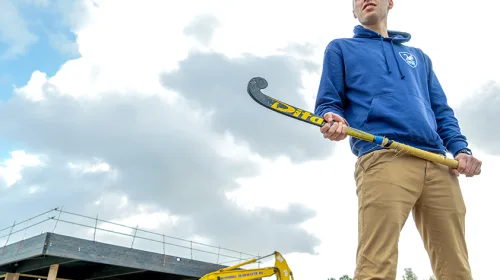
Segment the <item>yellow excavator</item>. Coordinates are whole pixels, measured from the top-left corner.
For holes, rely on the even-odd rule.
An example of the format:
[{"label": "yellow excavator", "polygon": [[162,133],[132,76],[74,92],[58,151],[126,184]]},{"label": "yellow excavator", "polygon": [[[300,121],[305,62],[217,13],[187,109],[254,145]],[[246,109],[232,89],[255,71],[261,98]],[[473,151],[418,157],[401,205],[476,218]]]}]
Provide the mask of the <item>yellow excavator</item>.
[{"label": "yellow excavator", "polygon": [[[254,258],[250,260],[228,267],[209,273],[203,276],[200,280],[224,280],[229,279],[252,280],[260,279],[264,277],[269,277],[275,275],[277,280],[294,280],[293,275],[286,261],[283,257],[280,252],[274,252],[272,254],[258,258]],[[273,255],[275,256],[275,264],[273,267],[269,267],[250,269],[239,269],[240,267],[248,264],[253,263],[263,258],[269,257]]]}]

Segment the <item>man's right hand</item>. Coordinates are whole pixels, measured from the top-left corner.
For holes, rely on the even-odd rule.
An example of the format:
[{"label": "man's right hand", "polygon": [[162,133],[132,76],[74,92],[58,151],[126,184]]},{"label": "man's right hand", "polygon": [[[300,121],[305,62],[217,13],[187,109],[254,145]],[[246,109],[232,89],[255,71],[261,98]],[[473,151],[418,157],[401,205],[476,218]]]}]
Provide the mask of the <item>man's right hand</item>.
[{"label": "man's right hand", "polygon": [[344,140],[347,136],[346,132],[347,128],[347,123],[345,119],[338,115],[330,112],[325,114],[323,118],[324,118],[327,123],[319,129],[325,138],[334,141],[339,141]]}]

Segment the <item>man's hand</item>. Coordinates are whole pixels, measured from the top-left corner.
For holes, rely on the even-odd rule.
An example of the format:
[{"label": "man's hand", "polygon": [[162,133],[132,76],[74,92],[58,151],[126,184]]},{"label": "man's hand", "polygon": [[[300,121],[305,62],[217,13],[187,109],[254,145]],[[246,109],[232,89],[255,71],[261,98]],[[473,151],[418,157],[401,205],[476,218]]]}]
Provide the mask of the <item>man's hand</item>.
[{"label": "man's hand", "polygon": [[456,177],[460,176],[460,174],[465,174],[467,178],[468,177],[472,177],[481,173],[481,168],[482,162],[474,157],[473,155],[469,155],[464,153],[460,153],[454,158],[459,161],[459,165],[457,169],[453,169],[451,170],[454,174]]},{"label": "man's hand", "polygon": [[346,132],[347,128],[347,123],[345,119],[338,115],[330,112],[324,115],[324,119],[328,122],[320,128],[321,133],[323,134],[324,138],[329,139],[333,141],[339,141],[344,140],[347,136]]}]

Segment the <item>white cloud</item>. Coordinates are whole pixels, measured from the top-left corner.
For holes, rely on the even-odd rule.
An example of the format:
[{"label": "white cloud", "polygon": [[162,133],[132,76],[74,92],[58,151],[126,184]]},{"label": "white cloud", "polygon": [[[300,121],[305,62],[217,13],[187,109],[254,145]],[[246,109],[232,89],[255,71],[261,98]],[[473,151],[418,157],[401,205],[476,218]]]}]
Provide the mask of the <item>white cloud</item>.
[{"label": "white cloud", "polygon": [[110,170],[110,166],[108,163],[100,161],[101,162],[95,163],[74,163],[72,162],[68,163],[69,167],[76,170],[80,171],[84,173],[92,173],[105,172],[109,172]]},{"label": "white cloud", "polygon": [[[180,99],[169,99],[184,93],[164,89],[159,76],[166,71],[179,70],[178,62],[187,58],[190,53],[197,50],[221,52],[230,58],[242,58],[248,53],[262,56],[282,53],[293,44],[313,44],[312,54],[306,58],[320,64],[324,47],[333,38],[351,36],[354,23],[350,2],[312,0],[307,3],[257,0],[243,5],[237,1],[188,1],[175,6],[166,1],[114,1],[108,0],[96,6],[88,1],[81,21],[73,18],[80,58],[67,62],[53,78],[35,71],[29,84],[16,92],[42,105],[59,110],[56,97],[60,94],[70,97],[64,104],[80,104],[81,108],[95,110],[87,115],[78,110],[66,112],[67,118],[74,117],[76,128],[55,130],[75,133],[104,122],[101,138],[95,135],[86,140],[103,146],[82,145],[86,150],[76,152],[78,139],[73,137],[68,149],[61,148],[71,140],[58,141],[56,156],[68,156],[73,167],[89,171],[114,171],[115,165],[103,156],[101,165],[85,162],[91,159],[86,152],[90,151],[119,157],[103,148],[105,143],[92,139],[111,139],[113,152],[122,152],[153,164],[167,158],[165,143],[144,141],[145,134],[163,141],[175,137],[174,130],[184,135],[179,142],[195,138],[193,151],[203,153],[212,149],[224,154],[232,162],[244,163],[249,159],[260,166],[260,173],[251,178],[239,169],[230,169],[226,172],[239,172],[227,178],[239,181],[241,187],[224,189],[228,200],[251,212],[262,207],[273,209],[271,213],[283,221],[294,218],[281,214],[293,203],[305,204],[317,213],[315,217],[300,224],[303,229],[321,239],[322,245],[315,247],[317,255],[294,253],[285,255],[294,271],[296,279],[337,277],[346,273],[353,276],[357,235],[357,206],[353,174],[355,160],[346,142],[340,144],[332,156],[326,159],[296,163],[286,157],[272,158],[257,154],[255,147],[235,147],[242,139],[235,139],[229,128],[224,135],[214,136],[211,131],[213,118],[207,120],[189,104],[175,112],[188,127],[176,126],[167,121],[168,113],[159,113],[160,109],[165,110]],[[488,20],[500,5],[495,1],[476,1],[477,5],[453,5],[422,0],[417,7],[414,3],[396,1],[396,7],[391,13],[390,28],[408,31],[413,35],[412,43],[430,54],[442,83],[449,93],[450,103],[455,106],[487,80],[500,80],[494,68],[500,61],[496,56]],[[476,179],[461,178],[463,192],[468,206],[467,231],[471,261],[476,279],[491,279],[490,268],[494,266],[493,258],[484,258],[491,250],[500,249],[490,242],[499,232],[493,224],[481,223],[481,219],[494,220],[487,205],[494,205],[494,198],[500,193],[495,187],[494,167],[500,165],[500,158],[477,151],[484,164],[483,174]],[[133,190],[120,187],[104,189],[92,198],[89,209],[105,209],[110,216],[119,204],[122,213],[115,220],[157,229],[159,220],[168,226],[185,225],[185,215],[171,216],[161,209],[154,208],[143,213],[157,213],[149,217],[137,213],[139,208],[134,196],[126,196]],[[404,267],[412,267],[422,279],[431,274],[426,253],[410,217],[401,237],[400,246],[399,279]],[[197,15],[212,14],[219,21],[208,46],[200,46],[184,33],[184,29]],[[296,90],[305,95],[311,107],[319,77],[317,73],[307,73],[302,76],[304,88]],[[130,163],[127,170],[145,174],[133,178],[146,185],[138,194],[150,191],[147,184],[158,184],[153,178],[165,170],[153,169],[148,173]],[[22,167],[12,159],[0,172],[8,182],[19,182]],[[136,124],[121,124],[128,129],[114,128],[116,115],[108,111],[114,108],[131,108],[127,120]],[[115,147],[125,142],[126,137],[117,139],[123,131],[135,144],[125,148],[147,149],[145,144],[156,143],[160,148],[155,153],[128,150]],[[124,100],[141,100],[153,96],[167,97],[167,105],[155,107],[153,102],[147,102],[145,106],[127,104]],[[202,172],[218,164],[206,162],[200,167],[194,158],[186,158],[194,161],[183,166],[192,168],[192,177],[210,174]],[[470,16],[474,11],[479,15],[465,27],[451,28],[442,23]],[[253,234],[265,240],[272,231],[256,218]],[[96,119],[95,125],[75,122],[99,115],[107,120]],[[41,139],[32,144],[43,150],[50,141]],[[193,212],[211,211],[202,205],[193,205]],[[110,174],[90,174],[92,182]],[[283,117],[283,125],[292,130],[295,126]],[[286,138],[282,143],[261,141],[262,145],[284,145]],[[166,198],[167,192],[155,198],[158,205]],[[241,84],[241,92],[234,91],[234,95],[245,95],[245,84]],[[226,106],[225,100],[214,100],[211,94],[207,99]],[[113,183],[120,176],[133,176],[115,171]],[[252,110],[263,110],[249,99]],[[305,138],[321,137],[312,130]],[[266,243],[267,251],[281,250]],[[223,218],[233,213],[214,212]],[[302,58],[299,52],[291,52],[292,56]],[[143,152],[149,156],[145,160],[139,155]],[[194,115],[180,115],[191,110]],[[120,100],[103,105],[113,98]],[[42,99],[48,99],[54,103],[43,103]],[[249,127],[249,123],[240,123],[241,127]],[[290,238],[285,231],[281,239]],[[222,87],[228,81],[218,80]],[[186,235],[197,235],[186,229]],[[258,136],[259,130],[248,133]],[[196,236],[205,241],[206,236]],[[272,85],[270,91],[278,91]],[[136,111],[145,115],[133,115]],[[223,223],[220,227],[232,227]],[[206,223],[200,226],[214,226]]]},{"label": "white cloud", "polygon": [[46,85],[47,79],[47,74],[37,70],[32,73],[32,74],[30,79],[26,85],[20,88],[14,87],[14,93],[20,95],[29,100],[35,101],[39,101],[45,99],[44,93],[44,89]]},{"label": "white cloud", "polygon": [[22,178],[22,172],[24,168],[30,167],[34,167],[42,165],[42,161],[41,161],[39,156],[30,154],[28,154],[24,151],[11,151],[11,157],[0,163],[0,178],[3,179],[7,187],[12,187],[16,183]]}]

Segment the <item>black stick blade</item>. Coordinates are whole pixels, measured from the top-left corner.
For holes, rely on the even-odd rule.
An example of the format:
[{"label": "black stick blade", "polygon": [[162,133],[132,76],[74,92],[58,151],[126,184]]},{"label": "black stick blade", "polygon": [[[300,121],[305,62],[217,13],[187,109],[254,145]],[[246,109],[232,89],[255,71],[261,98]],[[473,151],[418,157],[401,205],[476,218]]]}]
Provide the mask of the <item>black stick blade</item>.
[{"label": "black stick blade", "polygon": [[251,98],[258,103],[264,107],[297,120],[298,120],[317,126],[321,127],[325,122],[323,118],[314,114],[310,112],[283,102],[264,94],[261,90],[268,87],[268,82],[264,78],[260,77],[253,77],[249,82],[247,87],[247,91]]}]

